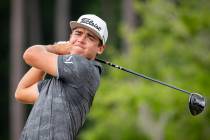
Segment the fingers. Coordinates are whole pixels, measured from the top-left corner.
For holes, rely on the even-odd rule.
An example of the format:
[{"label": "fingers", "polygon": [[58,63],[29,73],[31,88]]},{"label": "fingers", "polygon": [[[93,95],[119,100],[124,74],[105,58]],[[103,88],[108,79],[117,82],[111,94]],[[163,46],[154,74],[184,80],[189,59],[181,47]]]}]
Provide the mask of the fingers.
[{"label": "fingers", "polygon": [[58,55],[63,55],[70,54],[71,50],[71,43],[70,45],[69,41],[58,41],[60,42],[56,42],[54,45],[56,46],[56,51]]},{"label": "fingers", "polygon": [[68,41],[60,41],[58,42],[54,43],[56,44],[65,44],[70,42]]}]

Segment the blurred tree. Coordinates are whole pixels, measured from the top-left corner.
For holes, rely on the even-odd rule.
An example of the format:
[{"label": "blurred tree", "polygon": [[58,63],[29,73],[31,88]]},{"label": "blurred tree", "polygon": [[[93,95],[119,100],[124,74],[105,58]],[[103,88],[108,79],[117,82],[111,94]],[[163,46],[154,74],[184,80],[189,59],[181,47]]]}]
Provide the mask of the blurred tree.
[{"label": "blurred tree", "polygon": [[9,96],[10,98],[9,89],[9,55],[8,55],[10,50],[9,49],[9,30],[8,30],[10,25],[9,25],[10,9],[9,10],[10,1],[1,0],[0,3],[0,18],[1,16],[0,28],[1,32],[0,37],[1,44],[0,51],[0,79],[1,77],[0,84],[0,92],[1,90],[0,99],[0,108],[1,112],[0,119],[0,139],[3,140],[7,140],[9,136],[9,112]]},{"label": "blurred tree", "polygon": [[[132,33],[135,29],[137,24],[136,21],[136,17],[133,6],[133,1],[131,0],[122,0],[122,16],[123,28],[126,28],[127,33]],[[122,46],[123,54],[128,55],[129,55],[132,48],[130,47],[132,47],[126,36],[127,35],[123,36],[122,42]]]},{"label": "blurred tree", "polygon": [[28,15],[26,15],[28,26],[29,27],[27,31],[28,34],[29,32],[29,38],[27,40],[29,41],[29,45],[40,43],[40,42],[42,39],[41,24],[42,22],[40,14],[40,1],[38,0],[27,0],[26,3],[27,7],[26,5],[26,11],[29,11],[25,13]]},{"label": "blurred tree", "polygon": [[[208,102],[209,96],[208,92],[210,89],[209,85],[210,65],[210,39],[210,19],[208,15],[210,12],[210,2],[206,0],[199,1],[195,0],[170,1],[166,0],[135,0],[131,2],[135,8],[137,20],[141,19],[140,24],[132,33],[126,25],[121,26],[121,35],[126,37],[131,47],[129,55],[120,55],[119,50],[117,55],[112,57],[113,62],[132,69],[174,85],[192,91],[199,91],[206,97]],[[120,71],[110,68],[108,73],[103,77],[99,91],[98,91],[91,111],[89,117],[91,127],[79,135],[82,140],[92,140],[105,139],[114,140],[118,139],[122,140],[139,139],[169,139],[173,140],[178,139],[184,140],[185,139],[193,140],[202,139],[206,140],[210,137],[208,124],[210,112],[208,108],[201,114],[195,117],[191,116],[188,110],[188,97],[181,94],[172,94],[177,92],[171,89],[142,80]],[[149,113],[145,111],[145,105],[148,106]]]},{"label": "blurred tree", "polygon": [[55,7],[55,16],[54,20],[55,26],[55,40],[57,41],[61,41],[68,40],[69,34],[68,30],[69,31],[67,27],[69,27],[69,18],[71,15],[70,10],[71,4],[71,0],[56,0]]},{"label": "blurred tree", "polygon": [[10,23],[10,72],[10,95],[9,99],[10,107],[10,139],[12,140],[16,140],[20,135],[21,130],[23,126],[24,110],[23,106],[19,103],[15,101],[14,96],[15,90],[18,83],[23,73],[22,55],[24,42],[25,38],[24,23],[24,12],[23,10],[25,5],[23,0],[12,0],[11,7],[11,13],[10,18],[11,16]]}]

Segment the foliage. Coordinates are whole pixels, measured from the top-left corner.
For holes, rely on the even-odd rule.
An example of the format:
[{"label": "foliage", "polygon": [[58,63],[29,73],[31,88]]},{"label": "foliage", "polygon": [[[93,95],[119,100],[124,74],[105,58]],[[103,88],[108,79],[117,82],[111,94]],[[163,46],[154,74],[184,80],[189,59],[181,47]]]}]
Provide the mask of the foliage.
[{"label": "foliage", "polygon": [[[122,35],[129,38],[131,45],[131,52],[126,55],[121,55],[117,54],[117,58],[113,56],[112,61],[118,64],[166,82],[191,91],[200,92],[208,99],[210,95],[208,94],[210,81],[209,82],[210,60],[210,19],[208,14],[210,13],[210,2],[206,0],[202,0],[198,1],[194,0],[171,1],[167,0],[149,0],[143,1],[135,0],[133,4],[137,15],[142,20],[142,24],[136,28],[134,32],[130,32],[121,26]],[[208,108],[201,114],[195,117],[191,116],[188,110],[188,97],[179,92],[135,77],[115,69],[104,66],[110,71],[103,76],[100,87],[95,98],[92,109],[88,117],[88,121],[87,125],[79,136],[80,140],[116,140],[159,139],[188,139],[192,140],[201,139],[208,139],[210,136],[208,122],[210,121],[208,117],[210,113]]]}]

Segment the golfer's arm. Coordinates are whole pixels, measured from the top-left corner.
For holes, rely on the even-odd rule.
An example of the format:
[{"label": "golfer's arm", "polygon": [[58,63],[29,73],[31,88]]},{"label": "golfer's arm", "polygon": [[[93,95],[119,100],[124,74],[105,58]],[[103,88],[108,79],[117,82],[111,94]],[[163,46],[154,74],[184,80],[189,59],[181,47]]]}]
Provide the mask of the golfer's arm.
[{"label": "golfer's arm", "polygon": [[22,78],[19,83],[16,90],[15,94],[15,98],[19,101],[26,104],[33,104],[37,99],[39,95],[39,93],[37,85],[38,81],[42,80],[44,77],[45,73],[42,71],[38,69],[32,67]]},{"label": "golfer's arm", "polygon": [[23,57],[26,63],[31,66],[41,70],[53,76],[57,76],[57,60],[58,54],[57,56],[56,51],[53,46],[54,45],[35,45],[27,49],[24,53]]}]

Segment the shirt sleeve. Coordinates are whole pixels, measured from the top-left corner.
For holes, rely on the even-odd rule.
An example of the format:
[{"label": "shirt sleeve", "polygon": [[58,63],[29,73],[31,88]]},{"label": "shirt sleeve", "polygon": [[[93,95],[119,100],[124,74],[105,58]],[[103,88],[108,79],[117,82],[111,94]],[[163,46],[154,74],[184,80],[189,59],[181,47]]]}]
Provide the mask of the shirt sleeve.
[{"label": "shirt sleeve", "polygon": [[92,68],[93,70],[93,67],[90,62],[90,61],[83,57],[78,55],[62,55],[58,57],[58,79],[59,79],[72,84],[73,85],[78,87],[79,86],[83,84],[82,82],[86,81],[86,78],[90,76],[89,75],[91,71]]},{"label": "shirt sleeve", "polygon": [[39,94],[44,86],[45,84],[46,86],[46,80],[43,80],[39,81],[37,85],[38,90]]}]

